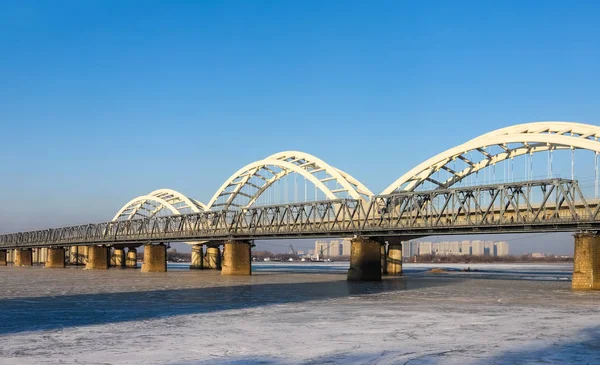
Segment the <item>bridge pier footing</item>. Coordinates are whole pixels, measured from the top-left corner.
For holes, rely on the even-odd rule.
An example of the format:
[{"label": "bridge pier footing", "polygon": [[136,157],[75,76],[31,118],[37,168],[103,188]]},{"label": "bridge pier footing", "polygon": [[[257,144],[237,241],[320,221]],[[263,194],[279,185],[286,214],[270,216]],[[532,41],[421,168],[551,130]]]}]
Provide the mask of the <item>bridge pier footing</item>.
[{"label": "bridge pier footing", "polygon": [[113,267],[117,267],[121,268],[125,267],[126,262],[126,258],[124,248],[114,248],[111,257],[110,266]]},{"label": "bridge pier footing", "polygon": [[347,281],[382,281],[381,254],[381,244],[379,241],[366,238],[359,237],[353,239],[351,243],[351,248],[350,267],[347,274]]},{"label": "bridge pier footing", "polygon": [[167,272],[167,262],[166,247],[162,242],[161,244],[155,245],[150,244],[144,245],[144,257],[141,272]]},{"label": "bridge pier footing", "polygon": [[218,246],[209,246],[206,250],[204,265],[205,268],[210,269],[221,270],[221,254],[220,250]]},{"label": "bridge pier footing", "polygon": [[193,246],[192,247],[191,258],[191,262],[190,269],[195,270],[202,270],[204,267],[204,255],[203,246],[201,245],[195,245]]},{"label": "bridge pier footing", "polygon": [[137,268],[137,249],[135,248],[129,248],[127,252],[125,263],[125,267],[130,268]]},{"label": "bridge pier footing", "polygon": [[402,243],[393,243],[388,245],[387,269],[387,275],[402,275]]},{"label": "bridge pier footing", "polygon": [[65,248],[48,248],[47,253],[47,259],[45,263],[45,268],[65,268]]},{"label": "bridge pier footing", "polygon": [[572,289],[579,290],[600,290],[600,236],[596,234],[588,233],[575,234],[574,251],[574,264],[572,282]]},{"label": "bridge pier footing", "polygon": [[0,266],[7,266],[7,250],[0,250]]},{"label": "bridge pier footing", "polygon": [[33,253],[31,248],[27,249],[17,249],[15,252],[15,262],[14,266],[32,266],[33,264]]},{"label": "bridge pier footing", "polygon": [[228,241],[224,243],[223,258],[223,265],[221,275],[229,275],[246,276],[251,275],[251,243],[247,241]]},{"label": "bridge pier footing", "polygon": [[87,249],[87,258],[86,269],[94,270],[97,269],[105,270],[109,268],[109,248],[105,246],[88,246]]}]

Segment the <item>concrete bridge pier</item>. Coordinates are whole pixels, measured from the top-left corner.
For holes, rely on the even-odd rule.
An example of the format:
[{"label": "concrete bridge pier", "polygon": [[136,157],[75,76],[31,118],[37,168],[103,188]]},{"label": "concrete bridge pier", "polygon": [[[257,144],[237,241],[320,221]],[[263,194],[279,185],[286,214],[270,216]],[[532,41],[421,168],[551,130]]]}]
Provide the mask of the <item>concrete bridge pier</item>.
[{"label": "concrete bridge pier", "polygon": [[402,259],[403,255],[402,250],[402,243],[390,243],[388,247],[387,270],[387,275],[402,275]]},{"label": "concrete bridge pier", "polygon": [[226,241],[224,245],[223,256],[223,265],[221,275],[230,275],[247,276],[251,275],[251,243],[247,241]]},{"label": "concrete bridge pier", "polygon": [[89,246],[87,249],[87,258],[86,269],[93,270],[98,269],[105,270],[109,268],[109,248],[106,246]]},{"label": "concrete bridge pier", "polygon": [[204,268],[204,255],[203,246],[201,245],[195,245],[193,246],[192,247],[191,258],[191,262],[190,269],[195,270],[200,270]]},{"label": "concrete bridge pier", "polygon": [[347,278],[348,281],[382,281],[381,254],[381,242],[378,240],[360,237],[358,237],[351,240],[351,248],[350,267],[348,271]]},{"label": "concrete bridge pier", "polygon": [[6,260],[8,265],[8,263],[14,264],[15,256],[15,251],[17,251],[13,249],[9,249],[6,254],[7,258]]},{"label": "concrete bridge pier", "polygon": [[144,257],[141,272],[167,272],[167,261],[166,246],[162,243],[157,245],[149,244],[144,245]]},{"label": "concrete bridge pier", "polygon": [[128,250],[126,257],[125,263],[125,267],[130,268],[137,268],[137,249],[134,247],[129,247]]},{"label": "concrete bridge pier", "polygon": [[111,267],[115,267],[124,268],[126,264],[126,258],[124,248],[120,247],[114,247],[113,250],[111,257],[110,264]]},{"label": "concrete bridge pier", "polygon": [[600,290],[600,236],[593,233],[579,233],[575,234],[574,251],[574,264],[572,282],[572,289],[579,290]]},{"label": "concrete bridge pier", "polygon": [[7,250],[0,250],[0,266],[7,266]]},{"label": "concrete bridge pier", "polygon": [[14,252],[16,253],[14,266],[32,266],[33,264],[33,253],[31,248],[27,248],[29,249],[18,249]]},{"label": "concrete bridge pier", "polygon": [[72,265],[86,265],[87,261],[88,251],[88,247],[86,246],[71,246],[69,250],[69,264]]},{"label": "concrete bridge pier", "polygon": [[218,246],[208,246],[206,250],[204,265],[205,268],[210,269],[221,270],[221,254],[220,250]]},{"label": "concrete bridge pier", "polygon": [[388,253],[387,246],[386,242],[381,242],[381,267],[382,275],[387,275],[388,273]]},{"label": "concrete bridge pier", "polygon": [[43,247],[44,248],[35,248],[31,251],[33,251],[33,264],[44,264],[47,260],[47,248]]},{"label": "concrete bridge pier", "polygon": [[40,258],[41,260],[40,253],[40,248],[32,248],[32,264],[36,265],[41,263]]},{"label": "concrete bridge pier", "polygon": [[48,248],[44,247],[39,249],[39,262],[40,264],[44,264],[47,262],[48,256]]},{"label": "concrete bridge pier", "polygon": [[54,247],[56,248],[47,248],[47,259],[45,263],[45,268],[65,268],[65,249],[61,247],[60,248]]}]

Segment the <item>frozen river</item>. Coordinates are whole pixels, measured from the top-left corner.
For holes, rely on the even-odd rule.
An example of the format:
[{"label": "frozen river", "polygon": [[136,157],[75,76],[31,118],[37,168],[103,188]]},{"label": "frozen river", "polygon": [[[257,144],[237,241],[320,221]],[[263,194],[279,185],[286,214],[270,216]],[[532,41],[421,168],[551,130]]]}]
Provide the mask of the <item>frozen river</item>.
[{"label": "frozen river", "polygon": [[[406,264],[404,278],[386,278],[382,283],[349,283],[344,280],[347,263],[316,264],[284,263],[257,263],[252,277],[223,277],[213,271],[187,271],[185,265],[171,265],[168,273],[144,274],[136,270],[87,271],[78,268],[58,269],[0,267],[0,364],[6,364],[408,364],[600,364],[600,292],[574,292],[570,290],[571,265]],[[435,274],[427,272],[434,267],[444,268],[447,273]],[[459,271],[470,266],[471,272]]]}]

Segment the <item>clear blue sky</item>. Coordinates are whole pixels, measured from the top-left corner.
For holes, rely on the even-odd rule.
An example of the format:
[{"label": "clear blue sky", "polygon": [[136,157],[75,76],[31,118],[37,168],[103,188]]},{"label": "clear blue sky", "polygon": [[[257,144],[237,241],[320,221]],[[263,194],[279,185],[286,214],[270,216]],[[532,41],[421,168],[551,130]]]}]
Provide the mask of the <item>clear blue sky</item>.
[{"label": "clear blue sky", "polygon": [[567,120],[599,124],[600,2],[520,1],[153,1],[16,1],[0,2],[0,168],[1,231],[9,231],[108,219],[128,199],[160,187],[169,187],[206,202],[225,179],[239,167],[278,151],[291,149],[309,152],[348,171],[377,193],[410,168],[430,156],[489,130],[517,123],[542,120]]}]

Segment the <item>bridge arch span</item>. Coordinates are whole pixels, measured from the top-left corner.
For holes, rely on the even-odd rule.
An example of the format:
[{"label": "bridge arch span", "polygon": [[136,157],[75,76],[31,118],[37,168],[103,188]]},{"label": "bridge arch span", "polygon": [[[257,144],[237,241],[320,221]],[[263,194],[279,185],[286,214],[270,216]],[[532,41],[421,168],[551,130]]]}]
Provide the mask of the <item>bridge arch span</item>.
[{"label": "bridge arch span", "polygon": [[[283,178],[294,173],[299,175],[324,194],[327,199],[349,198],[365,200],[373,194],[367,187],[350,175],[328,164],[315,156],[300,151],[283,151],[246,165],[237,171],[228,179],[223,184],[217,191],[207,205],[207,209],[213,210],[214,208],[223,209],[248,207],[254,205],[262,194]],[[328,187],[328,182],[335,183],[336,189]]]},{"label": "bridge arch span", "polygon": [[174,190],[170,189],[158,189],[147,194],[136,197],[127,202],[114,216],[113,221],[128,220],[136,218],[149,218],[154,216],[163,210],[168,211],[169,214],[178,215],[184,213],[198,213],[207,210],[205,205]]},{"label": "bridge arch span", "polygon": [[[417,190],[427,182],[432,183],[434,189],[441,188],[447,188],[463,180],[467,177],[497,163],[520,156],[542,152],[567,149],[580,149],[592,151],[596,154],[600,153],[600,127],[592,125],[569,122],[551,122],[526,123],[503,128],[484,134],[465,143],[449,149],[425,161],[404,174],[385,189],[381,194],[388,194],[398,191],[412,191]],[[464,161],[467,166],[461,170],[454,170],[449,164],[458,159]],[[443,170],[449,175],[444,179],[437,180],[434,175]],[[477,160],[469,157],[474,153],[478,154],[481,158]],[[496,152],[489,152],[489,147],[496,147]]]}]

